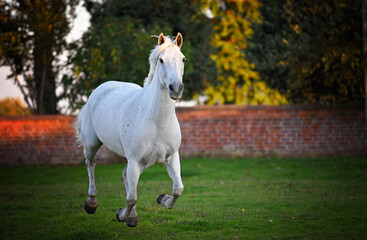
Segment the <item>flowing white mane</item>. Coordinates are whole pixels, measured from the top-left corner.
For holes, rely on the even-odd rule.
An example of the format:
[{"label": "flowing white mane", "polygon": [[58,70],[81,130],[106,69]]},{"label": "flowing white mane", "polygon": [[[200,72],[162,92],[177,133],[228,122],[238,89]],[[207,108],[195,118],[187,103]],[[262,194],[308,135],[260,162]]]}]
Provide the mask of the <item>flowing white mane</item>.
[{"label": "flowing white mane", "polygon": [[171,39],[170,37],[166,36],[165,35],[164,40],[165,40],[163,44],[159,45],[157,44],[153,50],[151,52],[149,58],[150,68],[148,76],[145,78],[144,82],[144,86],[149,85],[152,81],[156,68],[158,60],[158,58],[161,52],[168,47],[171,47],[175,45],[175,39]]}]

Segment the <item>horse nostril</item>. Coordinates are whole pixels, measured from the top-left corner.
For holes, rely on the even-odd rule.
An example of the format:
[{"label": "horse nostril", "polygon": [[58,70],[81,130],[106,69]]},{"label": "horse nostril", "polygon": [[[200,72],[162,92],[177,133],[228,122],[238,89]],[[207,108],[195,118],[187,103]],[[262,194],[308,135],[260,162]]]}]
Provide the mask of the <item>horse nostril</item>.
[{"label": "horse nostril", "polygon": [[179,87],[179,90],[182,91],[184,87],[184,84],[181,83]]},{"label": "horse nostril", "polygon": [[169,89],[170,91],[174,91],[173,86],[172,84],[169,84]]}]

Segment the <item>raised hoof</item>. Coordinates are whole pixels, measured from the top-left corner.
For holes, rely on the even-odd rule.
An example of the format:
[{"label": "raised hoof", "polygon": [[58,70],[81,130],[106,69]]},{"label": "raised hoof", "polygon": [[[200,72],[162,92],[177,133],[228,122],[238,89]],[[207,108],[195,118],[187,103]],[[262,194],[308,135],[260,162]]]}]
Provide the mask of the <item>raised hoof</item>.
[{"label": "raised hoof", "polygon": [[118,221],[122,222],[124,222],[120,220],[119,215],[120,211],[124,211],[123,210],[121,207],[116,213],[116,217]]},{"label": "raised hoof", "polygon": [[161,204],[162,200],[167,194],[162,194],[160,195],[159,195],[157,199],[157,203]]},{"label": "raised hoof", "polygon": [[136,227],[138,224],[138,218],[136,217],[130,217],[127,221],[126,223],[128,227]]},{"label": "raised hoof", "polygon": [[91,207],[88,203],[86,199],[84,202],[84,210],[89,214],[94,214],[96,212],[97,206],[97,204],[95,207]]}]

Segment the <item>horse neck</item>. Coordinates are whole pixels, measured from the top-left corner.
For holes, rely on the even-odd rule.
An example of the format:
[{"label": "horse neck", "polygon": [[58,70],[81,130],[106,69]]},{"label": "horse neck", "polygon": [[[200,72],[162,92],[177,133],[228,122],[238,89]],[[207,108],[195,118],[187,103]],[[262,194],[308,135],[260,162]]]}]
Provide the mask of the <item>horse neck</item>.
[{"label": "horse neck", "polygon": [[147,113],[150,119],[154,119],[158,125],[166,126],[167,122],[171,120],[175,115],[175,102],[169,96],[167,88],[162,85],[158,75],[157,71],[156,74],[154,74],[152,82],[148,86],[146,93],[146,100],[149,107]]}]

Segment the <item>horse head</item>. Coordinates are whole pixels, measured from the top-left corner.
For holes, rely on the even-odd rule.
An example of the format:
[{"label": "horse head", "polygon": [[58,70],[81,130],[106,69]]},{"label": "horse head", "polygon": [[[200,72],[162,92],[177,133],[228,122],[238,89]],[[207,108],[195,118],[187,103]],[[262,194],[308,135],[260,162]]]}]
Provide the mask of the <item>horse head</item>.
[{"label": "horse head", "polygon": [[174,41],[172,41],[161,33],[158,38],[158,47],[166,45],[158,56],[157,68],[160,80],[163,86],[167,88],[169,95],[171,99],[176,100],[181,98],[184,87],[183,83],[182,83],[184,71],[184,61],[186,60],[185,56],[181,53],[181,48],[183,41],[182,34],[178,33]]}]

